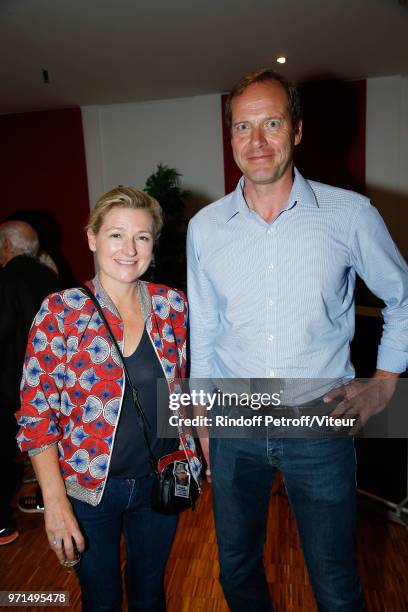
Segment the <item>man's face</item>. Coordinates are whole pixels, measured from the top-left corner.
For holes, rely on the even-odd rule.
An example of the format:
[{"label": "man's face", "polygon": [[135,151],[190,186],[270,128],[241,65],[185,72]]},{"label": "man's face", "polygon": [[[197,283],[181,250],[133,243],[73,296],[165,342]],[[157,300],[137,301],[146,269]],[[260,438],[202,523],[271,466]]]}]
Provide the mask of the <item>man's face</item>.
[{"label": "man's face", "polygon": [[283,87],[277,82],[267,81],[268,82],[251,84],[243,93],[232,100],[232,117],[231,142],[235,161],[247,179],[255,184],[272,184],[292,172],[292,164],[294,147],[301,141],[301,123],[294,136],[290,115],[288,109],[287,95]]}]

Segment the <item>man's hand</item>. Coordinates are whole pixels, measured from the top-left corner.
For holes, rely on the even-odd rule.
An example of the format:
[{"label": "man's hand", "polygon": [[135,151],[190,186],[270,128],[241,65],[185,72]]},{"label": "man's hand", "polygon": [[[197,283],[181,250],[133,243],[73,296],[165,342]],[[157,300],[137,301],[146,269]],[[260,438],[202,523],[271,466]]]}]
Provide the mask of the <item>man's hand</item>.
[{"label": "man's hand", "polygon": [[[205,474],[207,482],[211,484],[211,471],[210,467],[209,444],[209,435],[207,427],[203,426],[199,426],[195,428],[200,441],[201,448],[206,464],[206,469]],[[207,409],[205,405],[197,404],[193,404],[193,415],[201,417],[207,415]]]},{"label": "man's hand", "polygon": [[330,416],[334,418],[357,418],[356,422],[350,430],[349,435],[355,435],[366,423],[371,417],[380,412],[386,407],[393,395],[396,387],[399,376],[398,374],[381,370],[377,370],[372,378],[366,383],[355,381],[336,389],[332,390],[324,396],[323,401],[327,403],[336,399],[342,399]]},{"label": "man's hand", "polygon": [[207,437],[203,436],[200,435],[200,444],[206,463],[206,471],[205,473],[207,482],[211,483],[211,471],[210,467],[209,446],[209,439],[208,434],[207,432]]}]

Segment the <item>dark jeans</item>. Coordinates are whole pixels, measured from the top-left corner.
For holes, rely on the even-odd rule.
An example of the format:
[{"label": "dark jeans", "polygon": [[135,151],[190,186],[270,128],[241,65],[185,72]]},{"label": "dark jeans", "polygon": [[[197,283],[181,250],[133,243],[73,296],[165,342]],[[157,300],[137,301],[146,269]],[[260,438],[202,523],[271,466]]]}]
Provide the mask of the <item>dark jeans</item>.
[{"label": "dark jeans", "polygon": [[282,439],[275,438],[257,439],[210,439],[210,450],[215,516],[221,570],[220,579],[228,603],[232,612],[269,612],[273,609],[263,567],[263,553],[269,497],[276,467],[282,471],[290,502],[296,519],[305,558],[318,606],[320,612],[347,612],[364,610],[364,603],[356,564],[355,459],[353,440],[349,438]]},{"label": "dark jeans", "polygon": [[108,479],[102,500],[98,506],[94,507],[86,503],[70,498],[74,511],[86,540],[86,548],[77,567],[77,573],[81,584],[83,608],[84,612],[120,612],[121,608],[120,538],[123,530],[126,547],[126,588],[129,611],[162,612],[166,609],[163,581],[164,571],[177,526],[177,516],[167,516],[154,512],[150,506],[152,475],[143,478],[133,479]]},{"label": "dark jeans", "polygon": [[12,417],[8,415],[2,415],[2,421],[0,433],[0,463],[1,467],[0,472],[0,528],[9,527],[12,523],[12,513],[11,502],[20,482],[19,476],[20,476],[15,460],[17,456],[18,450],[15,438],[17,429],[16,423]]}]

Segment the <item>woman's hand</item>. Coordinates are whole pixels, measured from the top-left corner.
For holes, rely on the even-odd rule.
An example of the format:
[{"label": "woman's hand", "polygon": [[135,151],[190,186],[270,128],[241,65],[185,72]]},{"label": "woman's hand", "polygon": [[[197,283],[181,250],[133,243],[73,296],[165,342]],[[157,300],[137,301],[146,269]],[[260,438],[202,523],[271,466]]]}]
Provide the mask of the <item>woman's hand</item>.
[{"label": "woman's hand", "polygon": [[85,547],[85,541],[79,527],[68,498],[66,496],[60,499],[53,499],[45,501],[45,508],[44,513],[45,523],[45,527],[50,547],[54,551],[60,562],[67,560],[72,561],[77,560],[77,553],[83,552]]},{"label": "woman's hand", "polygon": [[44,514],[46,532],[50,546],[57,556],[60,562],[67,561],[74,561],[77,557],[77,553],[84,552],[85,542],[67,496],[58,461],[57,446],[53,443],[42,452],[32,456],[31,458],[36,475],[41,488],[45,507]]}]

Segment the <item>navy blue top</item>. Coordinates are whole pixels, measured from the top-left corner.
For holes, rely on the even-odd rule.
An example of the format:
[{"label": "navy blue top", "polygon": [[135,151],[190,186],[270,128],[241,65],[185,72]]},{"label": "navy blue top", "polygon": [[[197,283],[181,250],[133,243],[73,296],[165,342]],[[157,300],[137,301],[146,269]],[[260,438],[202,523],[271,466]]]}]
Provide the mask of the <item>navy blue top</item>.
[{"label": "navy blue top", "polygon": [[[179,439],[157,439],[157,409],[168,411],[168,398],[160,398],[162,405],[157,407],[157,379],[165,377],[161,366],[145,328],[141,339],[134,353],[125,359],[131,381],[137,390],[139,401],[150,427],[146,428],[153,455],[158,458],[177,449],[179,445]],[[109,472],[109,477],[120,478],[136,478],[144,476],[151,472],[150,458],[138,419],[137,411],[133,403],[131,391],[127,382],[119,421],[116,432]]]}]

